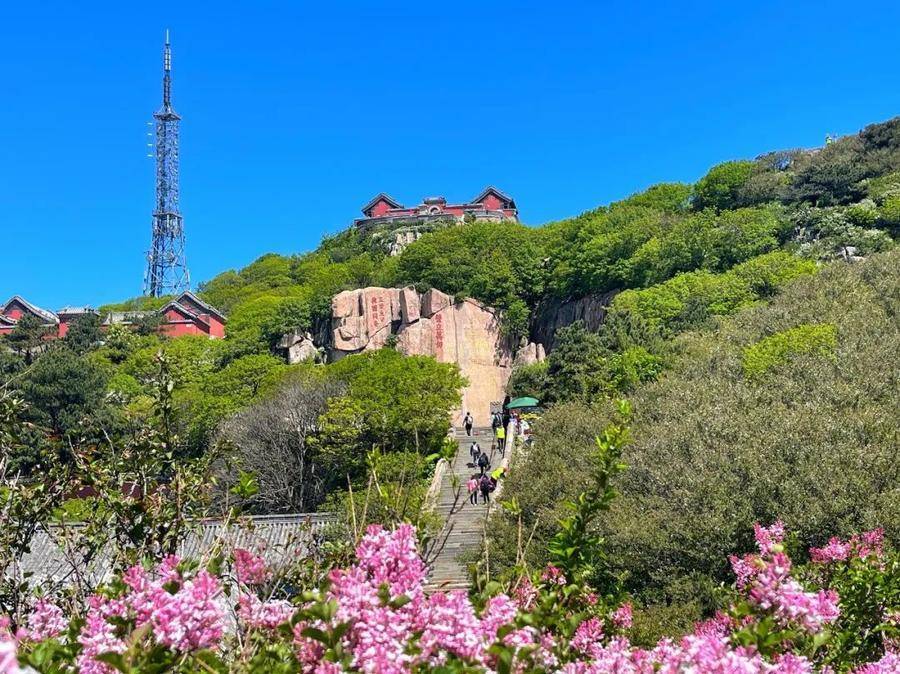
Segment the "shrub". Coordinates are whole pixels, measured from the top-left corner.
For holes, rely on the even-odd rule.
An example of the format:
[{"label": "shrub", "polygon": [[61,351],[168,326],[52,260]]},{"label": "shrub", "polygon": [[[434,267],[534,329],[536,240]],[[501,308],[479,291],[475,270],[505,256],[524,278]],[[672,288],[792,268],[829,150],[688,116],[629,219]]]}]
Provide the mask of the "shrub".
[{"label": "shrub", "polygon": [[[713,587],[728,577],[723,556],[750,545],[745,533],[754,520],[782,516],[803,544],[823,545],[823,533],[842,534],[883,524],[888,539],[900,540],[900,454],[897,450],[896,411],[900,406],[894,363],[900,350],[900,253],[887,253],[857,264],[831,263],[814,275],[803,273],[765,305],[753,306],[722,322],[715,331],[688,333],[675,341],[668,369],[658,380],[638,386],[632,395],[634,440],[623,457],[630,467],[617,482],[621,496],[601,525],[611,558],[626,579],[626,586],[644,602],[654,605],[692,601],[705,608],[714,600]],[[514,458],[503,496],[518,500],[525,518],[524,531],[535,531],[527,560],[538,565],[544,560],[540,549],[560,501],[577,496],[589,466],[593,439],[610,416],[607,403],[572,403],[555,405],[534,426],[535,446]],[[841,339],[835,343],[833,359],[799,353],[762,377],[744,377],[743,349],[767,337],[801,325],[832,325]],[[491,519],[491,556],[501,567],[514,558],[514,530],[501,513]],[[742,270],[760,286],[796,270],[778,253],[774,273]],[[811,265],[793,258],[807,272]]]},{"label": "shrub", "polygon": [[[817,275],[796,280],[768,305],[755,307],[724,323],[716,333],[693,333],[678,340],[680,353],[665,376],[635,392],[634,443],[624,456],[630,467],[619,483],[622,495],[604,527],[609,545],[632,589],[653,600],[669,597],[676,579],[721,580],[726,570],[718,560],[729,551],[747,545],[742,533],[753,520],[782,516],[804,544],[821,544],[822,532],[843,533],[883,525],[892,541],[900,538],[900,509],[896,481],[900,473],[900,458],[896,443],[896,411],[900,406],[895,368],[887,367],[900,351],[900,325],[891,300],[900,284],[897,253],[862,264],[835,263]],[[814,350],[825,344],[834,357],[822,358],[810,353],[794,355],[762,377],[744,377],[744,347],[774,333],[789,333],[788,341],[810,335]],[[798,323],[815,327],[791,333]]]},{"label": "shrub", "polygon": [[836,327],[830,324],[807,324],[786,330],[767,337],[745,348],[743,352],[743,366],[744,374],[749,377],[759,376],[774,368],[787,362],[791,357],[801,354],[817,354],[823,356],[833,356],[837,340]]},{"label": "shrub", "polygon": [[728,315],[773,292],[775,288],[792,279],[815,270],[815,264],[798,258],[786,252],[776,251],[747,261],[722,274],[698,271],[681,274],[665,282],[649,288],[627,290],[616,296],[611,307],[611,314],[630,313],[653,329],[669,335],[694,326],[697,321],[691,319],[691,309],[700,311],[700,315]]},{"label": "shrub", "polygon": [[517,367],[513,371],[507,385],[507,391],[511,398],[528,396],[542,399],[547,386],[547,375],[548,365],[546,359],[544,361]]},{"label": "shrub", "polygon": [[725,209],[735,208],[738,204],[738,196],[741,189],[749,179],[754,169],[754,164],[750,161],[730,161],[715,166],[696,184],[694,194],[696,209],[706,208]]}]

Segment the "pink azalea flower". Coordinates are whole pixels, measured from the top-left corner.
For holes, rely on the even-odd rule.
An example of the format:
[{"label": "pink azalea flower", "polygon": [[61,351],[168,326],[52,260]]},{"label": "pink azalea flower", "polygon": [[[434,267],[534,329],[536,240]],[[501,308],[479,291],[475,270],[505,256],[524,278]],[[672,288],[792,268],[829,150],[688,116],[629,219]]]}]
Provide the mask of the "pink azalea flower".
[{"label": "pink azalea flower", "polygon": [[481,631],[482,635],[489,643],[495,641],[497,636],[497,631],[504,625],[512,624],[517,614],[518,610],[517,604],[507,595],[502,594],[490,598],[481,617]]},{"label": "pink azalea flower", "polygon": [[867,664],[854,670],[852,674],[898,674],[900,671],[900,655],[893,653],[886,653],[879,661]]},{"label": "pink azalea flower", "polygon": [[693,633],[698,636],[708,636],[727,637],[736,626],[735,621],[728,615],[721,611],[717,611],[714,617],[710,619],[696,623],[694,627]]},{"label": "pink azalea flower", "polygon": [[559,586],[565,585],[567,581],[561,569],[549,563],[545,569],[541,577],[541,580],[550,584],[561,585]]},{"label": "pink azalea flower", "polygon": [[16,642],[8,632],[8,619],[0,615],[0,674],[20,674],[21,670],[18,664]]},{"label": "pink azalea flower", "polygon": [[99,655],[107,653],[121,653],[125,651],[127,645],[116,636],[115,628],[107,621],[107,617],[111,617],[119,613],[117,606],[101,597],[94,596],[89,600],[91,607],[87,614],[85,623],[77,639],[83,648],[76,659],[76,665],[80,674],[113,674],[115,671],[113,667],[95,659]]},{"label": "pink azalea flower", "polygon": [[531,582],[529,578],[526,576],[521,578],[515,589],[513,594],[516,602],[520,609],[527,611],[533,607],[538,595],[538,591]]},{"label": "pink azalea flower", "polygon": [[582,622],[576,630],[571,641],[571,647],[576,651],[592,658],[596,658],[603,648],[602,640],[604,635],[603,622],[597,617],[593,617]]},{"label": "pink azalea flower", "polygon": [[465,660],[477,662],[484,650],[483,629],[480,621],[476,616],[473,608],[464,591],[455,591],[448,593],[436,593],[429,597],[424,609],[426,616],[424,630],[419,641],[423,659],[434,664],[441,664],[441,658],[435,658],[436,654],[441,651],[455,655]]},{"label": "pink azalea flower", "polygon": [[785,533],[784,525],[781,521],[777,521],[769,527],[764,527],[757,523],[754,524],[754,530],[756,542],[761,554],[767,555],[772,553],[775,546],[780,545],[783,540]]},{"label": "pink azalea flower", "polygon": [[818,563],[829,563],[839,561],[846,561],[850,555],[851,545],[849,542],[842,542],[838,537],[832,537],[825,547],[819,548],[811,548],[809,550],[812,561]]},{"label": "pink azalea flower", "polygon": [[223,622],[224,614],[218,600],[221,589],[218,580],[202,569],[194,578],[186,581],[176,593],[155,606],[151,618],[154,635],[159,643],[179,651],[187,651],[211,647],[217,643],[223,634],[224,628]]}]

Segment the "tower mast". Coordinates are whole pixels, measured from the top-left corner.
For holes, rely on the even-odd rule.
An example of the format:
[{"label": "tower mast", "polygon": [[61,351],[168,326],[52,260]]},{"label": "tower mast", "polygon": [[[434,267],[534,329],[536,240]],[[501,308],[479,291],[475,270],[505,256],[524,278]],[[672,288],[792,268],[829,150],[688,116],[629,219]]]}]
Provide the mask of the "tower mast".
[{"label": "tower mast", "polygon": [[154,115],[156,131],[155,155],[156,161],[156,197],[152,220],[152,232],[151,247],[147,254],[147,266],[144,279],[144,294],[156,297],[189,289],[190,281],[184,253],[184,236],[183,219],[179,209],[179,128],[180,116],[174,111],[171,101],[171,50],[168,31],[166,31],[163,60],[163,105]]}]

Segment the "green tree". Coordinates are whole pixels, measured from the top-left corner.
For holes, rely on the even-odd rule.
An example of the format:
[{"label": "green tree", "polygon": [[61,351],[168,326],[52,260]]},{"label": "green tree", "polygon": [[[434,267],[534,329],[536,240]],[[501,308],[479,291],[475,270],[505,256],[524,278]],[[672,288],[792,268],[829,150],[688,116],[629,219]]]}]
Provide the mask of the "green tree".
[{"label": "green tree", "polygon": [[121,372],[130,375],[139,381],[149,382],[158,374],[158,354],[163,354],[166,359],[168,370],[176,388],[182,388],[199,382],[219,369],[226,347],[222,340],[212,340],[202,335],[186,335],[151,344],[130,354],[121,367]]},{"label": "green tree", "polygon": [[738,198],[741,188],[746,184],[754,169],[754,164],[750,161],[729,161],[713,167],[697,184],[694,191],[695,205],[696,209],[713,208],[721,210],[734,208],[739,205]]},{"label": "green tree", "polygon": [[51,349],[35,362],[22,378],[21,389],[23,395],[40,422],[48,425],[53,432],[60,434],[72,429],[82,418],[97,411],[102,402],[106,383],[106,375],[102,369],[84,356],[80,356],[65,346],[58,346]]},{"label": "green tree", "polygon": [[233,354],[238,355],[257,353],[268,353],[286,332],[296,329],[307,330],[311,324],[310,303],[301,297],[282,297],[271,295],[263,295],[238,305],[230,316],[227,341]]},{"label": "green tree", "polygon": [[472,297],[495,307],[507,309],[519,302],[514,311],[517,324],[521,328],[523,309],[534,302],[543,292],[544,276],[540,247],[533,231],[516,223],[476,223],[441,229],[427,234],[408,246],[398,258],[394,283],[401,285],[421,285],[436,288],[452,295]]},{"label": "green tree", "polygon": [[546,360],[539,362],[517,367],[513,371],[507,385],[507,390],[511,398],[528,396],[543,401],[546,397],[545,392],[548,385],[548,365]]},{"label": "green tree", "polygon": [[288,370],[288,366],[279,358],[263,354],[253,354],[236,359],[220,370],[211,372],[194,384],[176,392],[175,401],[179,404],[193,451],[201,451],[209,445],[214,433],[223,421],[273,389]]},{"label": "green tree", "polygon": [[378,447],[383,451],[418,451],[424,455],[441,451],[450,423],[450,413],[461,404],[460,390],[466,383],[456,365],[439,363],[429,356],[405,356],[391,349],[381,350],[347,357],[330,366],[332,376],[348,383],[350,396],[362,409],[366,432],[366,446]]},{"label": "green tree", "polygon": [[11,348],[25,359],[28,364],[32,362],[35,350],[42,346],[50,333],[51,327],[30,313],[26,313],[21,316],[16,325],[6,338],[6,342]]},{"label": "green tree", "polygon": [[90,312],[79,315],[70,325],[64,339],[66,345],[77,354],[82,355],[97,346],[103,339],[100,316],[95,313]]},{"label": "green tree", "polygon": [[642,192],[631,196],[623,202],[636,206],[646,207],[659,211],[669,213],[679,213],[685,211],[689,204],[689,199],[692,193],[692,186],[684,183],[660,183],[650,187]]},{"label": "green tree", "polygon": [[580,320],[556,331],[554,347],[547,359],[547,379],[546,402],[557,402],[574,399],[590,400],[607,394],[609,384],[606,374],[606,357],[607,353],[599,336],[587,330]]}]

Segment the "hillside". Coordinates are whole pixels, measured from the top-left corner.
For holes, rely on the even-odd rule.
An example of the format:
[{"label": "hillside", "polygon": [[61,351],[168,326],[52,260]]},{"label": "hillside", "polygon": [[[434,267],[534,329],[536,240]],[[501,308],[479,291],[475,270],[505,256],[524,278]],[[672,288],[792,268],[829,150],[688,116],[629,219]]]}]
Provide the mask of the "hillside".
[{"label": "hillside", "polygon": [[[342,671],[386,648],[397,663],[427,651],[431,660],[420,671],[610,671],[620,666],[708,672],[895,672],[900,630],[900,442],[897,423],[900,406],[900,123],[898,118],[815,150],[782,152],[716,166],[694,185],[662,184],[615,203],[548,225],[466,221],[416,231],[399,254],[392,231],[342,232],[303,256],[268,255],[202,284],[201,297],[229,314],[226,339],[162,336],[156,313],[126,324],[103,325],[93,312],[75,319],[61,338],[36,316],[23,314],[0,344],[0,531],[0,647],[9,615],[28,663],[43,672],[85,662],[132,671]],[[533,440],[504,453],[486,426],[489,408],[506,394],[537,396],[545,409],[531,417]],[[501,491],[471,472],[469,437],[479,438]],[[478,425],[473,436],[450,425],[472,403]],[[138,298],[114,309],[154,308],[165,300]],[[207,542],[173,564],[192,535]],[[77,615],[64,635],[66,610]],[[445,594],[439,584],[471,591]]]},{"label": "hillside", "polygon": [[[679,606],[690,596],[693,606],[685,609],[688,622],[714,601],[714,586],[731,578],[726,555],[752,549],[752,522],[782,520],[795,535],[794,548],[825,544],[830,536],[881,526],[889,540],[900,541],[900,443],[897,432],[897,411],[900,407],[900,252],[880,253],[852,266],[838,261],[790,283],[771,302],[748,308],[707,328],[685,333],[668,345],[668,368],[657,380],[637,385],[631,393],[633,442],[623,455],[628,467],[616,484],[621,494],[601,526],[614,572],[624,576],[627,587],[645,602]],[[587,487],[595,450],[593,440],[613,417],[611,405],[600,398],[569,396],[536,424],[536,450],[514,462],[505,494],[518,500],[525,530],[534,532],[528,560],[538,568],[546,558],[546,542],[566,508],[562,505]],[[495,570],[514,563],[518,521],[507,512],[498,511],[489,529]]]},{"label": "hillside", "polygon": [[[367,286],[435,288],[455,299],[471,298],[500,312],[499,329],[512,354],[529,339],[547,344],[549,360],[517,368],[510,384],[512,392],[536,394],[547,403],[622,395],[657,377],[672,365],[672,338],[775,296],[783,285],[815,271],[823,261],[862,259],[893,247],[900,225],[900,119],[894,119],[814,150],[777,152],[717,166],[695,184],[661,184],[618,202],[536,228],[516,223],[475,222],[431,229],[396,255],[390,255],[385,231],[369,237],[352,229],[325,240],[316,251],[294,256],[265,255],[241,270],[226,271],[200,286],[202,299],[228,313],[227,338],[220,341],[191,338],[161,340],[152,330],[112,331],[100,345],[96,325],[76,332],[67,349],[51,349],[30,365],[29,335],[20,334],[0,364],[32,406],[35,418],[63,436],[92,423],[114,424],[123,431],[150,414],[157,396],[161,366],[169,377],[180,441],[190,456],[204,456],[219,444],[228,421],[241,411],[262,409],[271,401],[301,392],[329,411],[339,432],[350,419],[364,418],[352,438],[339,439],[355,446],[427,453],[440,448],[443,429],[433,419],[461,404],[451,389],[463,384],[451,355],[432,374],[436,397],[406,410],[410,420],[398,434],[383,424],[384,405],[403,406],[399,392],[412,390],[433,361],[425,357],[416,368],[382,356],[348,359],[351,363],[289,365],[276,345],[286,332],[309,333],[327,353],[334,294]],[[306,508],[320,505],[334,479],[328,461],[313,463],[318,471],[315,498],[299,500]],[[316,381],[328,381],[346,394],[340,406],[325,402]],[[392,391],[365,391],[362,372],[372,377],[382,366],[389,370],[376,378]],[[335,450],[339,437],[317,438],[315,454]],[[113,307],[123,309],[156,306],[160,300],[139,298]],[[571,326],[578,306],[591,321]],[[357,457],[355,475],[364,475],[365,463]],[[265,508],[290,508],[291,498]]]}]

